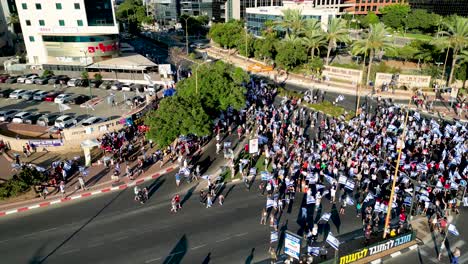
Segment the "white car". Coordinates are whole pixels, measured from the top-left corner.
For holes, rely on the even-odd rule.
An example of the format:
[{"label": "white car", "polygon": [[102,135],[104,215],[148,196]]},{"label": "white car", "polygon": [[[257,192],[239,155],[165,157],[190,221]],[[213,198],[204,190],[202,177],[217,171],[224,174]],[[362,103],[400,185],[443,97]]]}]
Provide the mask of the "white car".
[{"label": "white car", "polygon": [[29,91],[23,89],[20,89],[16,90],[11,93],[10,92],[9,98],[14,99],[20,99],[23,97],[21,96],[25,94]]},{"label": "white car", "polygon": [[121,88],[122,91],[126,91],[128,92],[132,91],[132,86],[133,84],[124,83]]},{"label": "white car", "polygon": [[35,93],[33,97],[33,99],[39,101],[43,101],[45,98],[49,93],[50,92],[44,91],[39,91]]},{"label": "white car", "polygon": [[14,115],[20,111],[14,109],[10,110],[0,111],[0,121],[8,121],[12,118],[13,118]]},{"label": "white car", "polygon": [[23,75],[17,78],[17,83],[25,83],[26,80],[32,76],[38,76],[35,74],[26,74],[24,75]]},{"label": "white car", "polygon": [[35,94],[38,92],[39,92],[41,91],[36,89],[34,90],[27,90],[27,92],[21,95],[21,98],[25,100],[31,100],[33,99]]},{"label": "white car", "polygon": [[66,128],[71,126],[75,124],[76,120],[72,116],[66,115],[62,115],[64,116],[61,116],[55,120],[55,127],[60,128]]},{"label": "white car", "polygon": [[40,77],[36,75],[37,76],[32,76],[26,79],[24,83],[27,84],[32,84],[36,81],[34,80],[40,79]]},{"label": "white car", "polygon": [[24,123],[24,122],[26,119],[31,117],[32,115],[31,113],[27,112],[21,112],[16,114],[15,114],[12,120],[13,123],[18,123],[16,124]]},{"label": "white car", "polygon": [[54,100],[55,104],[56,103],[64,104],[70,102],[73,96],[72,94],[61,94],[57,96]]},{"label": "white car", "polygon": [[97,117],[91,117],[87,119],[82,122],[83,127],[84,126],[88,126],[103,122],[107,121],[107,118]]},{"label": "white car", "polygon": [[75,87],[76,85],[76,83],[77,79],[75,78],[70,79],[67,83],[67,85],[71,87]]}]

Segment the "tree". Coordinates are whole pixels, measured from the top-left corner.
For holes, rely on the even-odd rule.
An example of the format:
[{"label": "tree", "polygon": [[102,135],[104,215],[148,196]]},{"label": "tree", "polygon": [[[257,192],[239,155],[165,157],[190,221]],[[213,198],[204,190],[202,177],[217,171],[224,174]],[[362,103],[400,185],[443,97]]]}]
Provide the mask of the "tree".
[{"label": "tree", "polygon": [[457,58],[459,52],[464,50],[468,45],[468,18],[458,17],[458,16],[452,21],[450,21],[444,24],[447,30],[440,33],[445,36],[447,41],[448,41],[449,45],[453,52],[452,65],[449,76],[448,84],[450,85],[452,82],[456,64]]},{"label": "tree", "polygon": [[306,20],[303,18],[302,13],[300,9],[287,9],[282,11],[283,15],[283,16],[282,20],[278,21],[277,24],[283,29],[286,31],[286,35],[290,35],[298,36],[303,33],[304,30],[306,26]]},{"label": "tree", "polygon": [[98,73],[94,75],[94,79],[97,81],[102,81],[103,77],[100,73]]},{"label": "tree", "polygon": [[414,47],[410,45],[406,45],[402,47],[397,49],[397,51],[398,57],[399,57],[404,60],[405,63],[409,60],[413,59],[416,54],[417,54],[418,50]]},{"label": "tree", "polygon": [[379,19],[379,17],[373,12],[371,11],[366,14],[368,15],[362,16],[360,18],[361,26],[365,28],[367,28],[372,24],[376,24],[380,22]]},{"label": "tree", "polygon": [[438,15],[431,13],[429,13],[425,10],[418,9],[416,10],[412,10],[410,14],[405,18],[404,23],[405,27],[409,30],[417,30],[425,32],[434,32],[434,30],[437,26],[438,20]]},{"label": "tree", "polygon": [[346,21],[343,20],[338,18],[334,18],[330,21],[326,34],[326,38],[328,42],[328,45],[326,61],[326,65],[328,65],[330,61],[329,60],[330,55],[331,51],[335,49],[337,45],[337,42],[348,42],[349,40],[349,33],[346,27]]},{"label": "tree", "polygon": [[154,22],[154,18],[146,16],[146,9],[141,0],[126,0],[118,6],[116,13],[116,17],[119,21],[127,23],[128,27],[128,31],[134,33],[138,32],[142,24],[151,24]]},{"label": "tree", "polygon": [[206,26],[208,25],[209,19],[207,16],[191,16],[184,14],[179,17],[179,22],[181,25],[184,32],[185,32],[185,28],[187,24],[188,34],[190,35],[205,34],[206,32]]},{"label": "tree", "polygon": [[253,55],[255,51],[254,44],[254,37],[250,34],[244,31],[243,36],[242,38],[238,40],[239,42],[236,46],[239,52],[242,56],[247,56],[245,57],[249,58]]},{"label": "tree", "polygon": [[215,23],[211,26],[208,36],[215,42],[221,46],[230,49],[235,47],[239,43],[243,36],[243,23],[238,20],[232,20],[225,23]]},{"label": "tree", "polygon": [[389,34],[388,33],[383,23],[378,23],[380,24],[370,25],[369,29],[366,33],[364,38],[357,41],[352,44],[353,53],[358,54],[364,54],[364,56],[369,55],[369,62],[366,80],[366,86],[369,82],[370,78],[373,59],[377,52],[381,52],[384,53],[389,50],[393,50],[394,48],[390,40],[385,36]]},{"label": "tree", "polygon": [[182,55],[186,53],[184,51],[182,48],[174,46],[175,47],[170,47],[168,51],[168,61],[177,67],[181,64],[182,61],[184,61],[184,56]]},{"label": "tree", "polygon": [[285,41],[283,40],[277,44],[277,50],[279,51],[275,58],[275,62],[281,67],[288,71],[289,71],[300,64],[304,63],[307,59],[307,51],[305,47],[298,41]]},{"label": "tree", "polygon": [[276,37],[270,34],[268,35],[267,35],[263,38],[255,38],[254,43],[254,49],[255,49],[254,53],[255,57],[266,62],[266,60],[271,60],[275,57],[276,53],[275,44],[276,46],[277,41]]},{"label": "tree", "polygon": [[54,72],[50,70],[44,70],[41,77],[51,76],[54,75]]},{"label": "tree", "polygon": [[83,79],[87,79],[85,80],[89,79],[89,75],[87,71],[83,71],[82,73],[81,71],[81,78]]},{"label": "tree", "polygon": [[317,51],[317,54],[320,55],[320,48],[325,46],[327,43],[324,32],[323,31],[320,26],[320,22],[318,20],[312,19],[308,24],[305,35],[302,39],[302,42],[307,49],[311,57],[311,59],[314,59],[315,51]]},{"label": "tree", "polygon": [[410,11],[410,9],[409,5],[405,4],[392,4],[394,5],[389,5],[384,7],[380,9],[380,11],[382,15],[382,22],[387,26],[392,28],[397,29],[403,28],[404,24],[404,22]]}]

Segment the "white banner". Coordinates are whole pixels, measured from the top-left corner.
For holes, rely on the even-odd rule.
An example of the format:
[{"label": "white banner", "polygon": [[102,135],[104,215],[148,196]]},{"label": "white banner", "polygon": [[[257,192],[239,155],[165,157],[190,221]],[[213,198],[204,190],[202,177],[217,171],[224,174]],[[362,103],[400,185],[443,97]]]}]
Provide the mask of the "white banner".
[{"label": "white banner", "polygon": [[249,140],[249,153],[251,154],[258,153],[259,149],[258,142],[258,138],[254,138],[254,139]]}]

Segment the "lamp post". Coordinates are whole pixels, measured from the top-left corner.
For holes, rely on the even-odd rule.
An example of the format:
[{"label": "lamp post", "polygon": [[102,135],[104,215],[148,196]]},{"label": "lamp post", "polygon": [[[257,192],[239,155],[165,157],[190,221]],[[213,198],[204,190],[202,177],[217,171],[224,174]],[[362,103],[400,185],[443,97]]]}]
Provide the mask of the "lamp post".
[{"label": "lamp post", "polygon": [[191,17],[189,16],[185,18],[182,19],[185,21],[185,27],[186,43],[186,52],[187,56],[189,54],[189,50],[188,35],[188,19]]},{"label": "lamp post", "polygon": [[85,64],[84,68],[88,76],[88,83],[90,98],[92,98],[92,94],[91,85],[89,79],[89,73],[86,67],[87,67],[88,63],[87,57],[88,51],[84,49],[82,49],[81,52],[84,53],[85,57]]},{"label": "lamp post", "polygon": [[201,63],[197,63],[197,66],[195,70],[195,74],[196,88],[196,94],[198,94],[198,68],[202,65],[208,63],[212,61],[213,60],[209,59]]}]

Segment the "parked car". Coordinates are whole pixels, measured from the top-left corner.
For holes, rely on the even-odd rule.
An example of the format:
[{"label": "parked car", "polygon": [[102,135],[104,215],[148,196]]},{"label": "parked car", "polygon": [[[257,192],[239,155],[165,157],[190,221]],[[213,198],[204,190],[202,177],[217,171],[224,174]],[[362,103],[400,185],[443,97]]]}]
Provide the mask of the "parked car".
[{"label": "parked car", "polygon": [[35,84],[42,85],[48,84],[49,79],[53,77],[50,74],[49,76],[45,76],[38,78],[34,81]]},{"label": "parked car", "polygon": [[71,94],[63,93],[65,94],[61,94],[57,96],[54,100],[55,103],[59,103],[64,104],[70,102],[72,99],[73,95]]},{"label": "parked car", "polygon": [[88,118],[82,122],[83,127],[84,126],[88,126],[103,122],[107,121],[107,118],[97,117],[92,117]]},{"label": "parked car", "polygon": [[55,120],[54,126],[58,128],[66,128],[72,126],[76,121],[76,119],[71,116],[67,115],[63,115],[59,117]]},{"label": "parked car", "polygon": [[44,99],[44,101],[50,102],[54,102],[55,98],[60,94],[62,93],[59,92],[50,92]]},{"label": "parked car", "polygon": [[37,121],[37,125],[42,126],[50,126],[54,125],[55,122],[57,118],[61,116],[61,115],[57,113],[52,113],[54,114],[44,114],[39,117]]},{"label": "parked car", "polygon": [[7,98],[9,98],[9,96],[14,90],[10,88],[8,88],[0,90],[0,97]]},{"label": "parked car", "polygon": [[46,98],[45,97],[50,93],[46,91],[39,91],[35,93],[33,97],[33,100],[42,101]]},{"label": "parked car", "polygon": [[111,88],[112,84],[112,82],[110,81],[106,81],[102,82],[99,86],[100,89],[106,89],[106,90]]},{"label": "parked car", "polygon": [[99,86],[104,82],[100,80],[96,80],[95,79],[88,81],[90,82],[90,86],[94,88],[99,88]]},{"label": "parked car", "polygon": [[40,90],[36,89],[32,90],[27,90],[26,93],[22,94],[21,97],[22,99],[27,100],[32,100],[34,98],[34,94],[38,92],[40,92]]},{"label": "parked car", "polygon": [[23,82],[26,84],[33,84],[37,78],[38,80],[39,78],[39,76],[38,75],[34,75],[29,77]]},{"label": "parked car", "polygon": [[7,74],[2,74],[4,75],[0,75],[0,83],[5,83],[6,81],[10,76]]},{"label": "parked car", "polygon": [[84,95],[79,95],[74,98],[73,99],[73,103],[77,105],[83,104],[84,103],[89,100],[90,100],[90,96]]},{"label": "parked car", "polygon": [[74,78],[70,79],[67,83],[68,86],[73,87],[77,86],[78,79]]},{"label": "parked car", "polygon": [[33,115],[29,112],[20,112],[16,114],[15,114],[12,120],[12,123],[18,123],[16,124],[23,123],[28,118],[32,116]]},{"label": "parked car", "polygon": [[19,110],[13,109],[10,110],[0,111],[0,121],[10,121],[12,119],[15,114],[19,112]]},{"label": "parked car", "polygon": [[88,87],[89,83],[89,80],[87,79],[78,79],[78,81],[76,85],[77,86],[84,87]]},{"label": "parked car", "polygon": [[116,81],[116,82],[113,83],[111,87],[112,90],[121,90],[123,85],[122,83]]},{"label": "parked car", "polygon": [[145,86],[141,84],[134,84],[133,87],[133,89],[131,90],[142,93],[145,91]]},{"label": "parked car", "polygon": [[134,84],[132,83],[124,83],[122,86],[121,90],[124,91],[128,91],[126,92],[133,91],[134,91]]},{"label": "parked car", "polygon": [[32,115],[28,117],[23,120],[23,123],[27,124],[31,124],[32,125],[37,124],[37,122],[38,118],[42,115],[38,113],[32,113]]},{"label": "parked car", "polygon": [[156,84],[151,84],[146,87],[146,92],[150,92],[155,93],[163,88],[161,87],[163,86]]},{"label": "parked car", "polygon": [[21,99],[22,95],[28,92],[26,91],[28,90],[21,89],[20,89],[13,91],[9,96],[9,98],[14,99]]},{"label": "parked car", "polygon": [[23,75],[18,77],[17,79],[17,83],[23,83],[27,80],[26,79],[32,76],[37,76],[37,74],[25,74]]},{"label": "parked car", "polygon": [[14,76],[10,76],[5,82],[5,83],[10,84],[12,84],[17,82],[18,77]]},{"label": "parked car", "polygon": [[59,75],[58,78],[59,83],[66,84],[70,79],[68,76],[64,75]]},{"label": "parked car", "polygon": [[47,82],[49,85],[58,84],[59,82],[59,76],[53,76],[49,78]]}]

